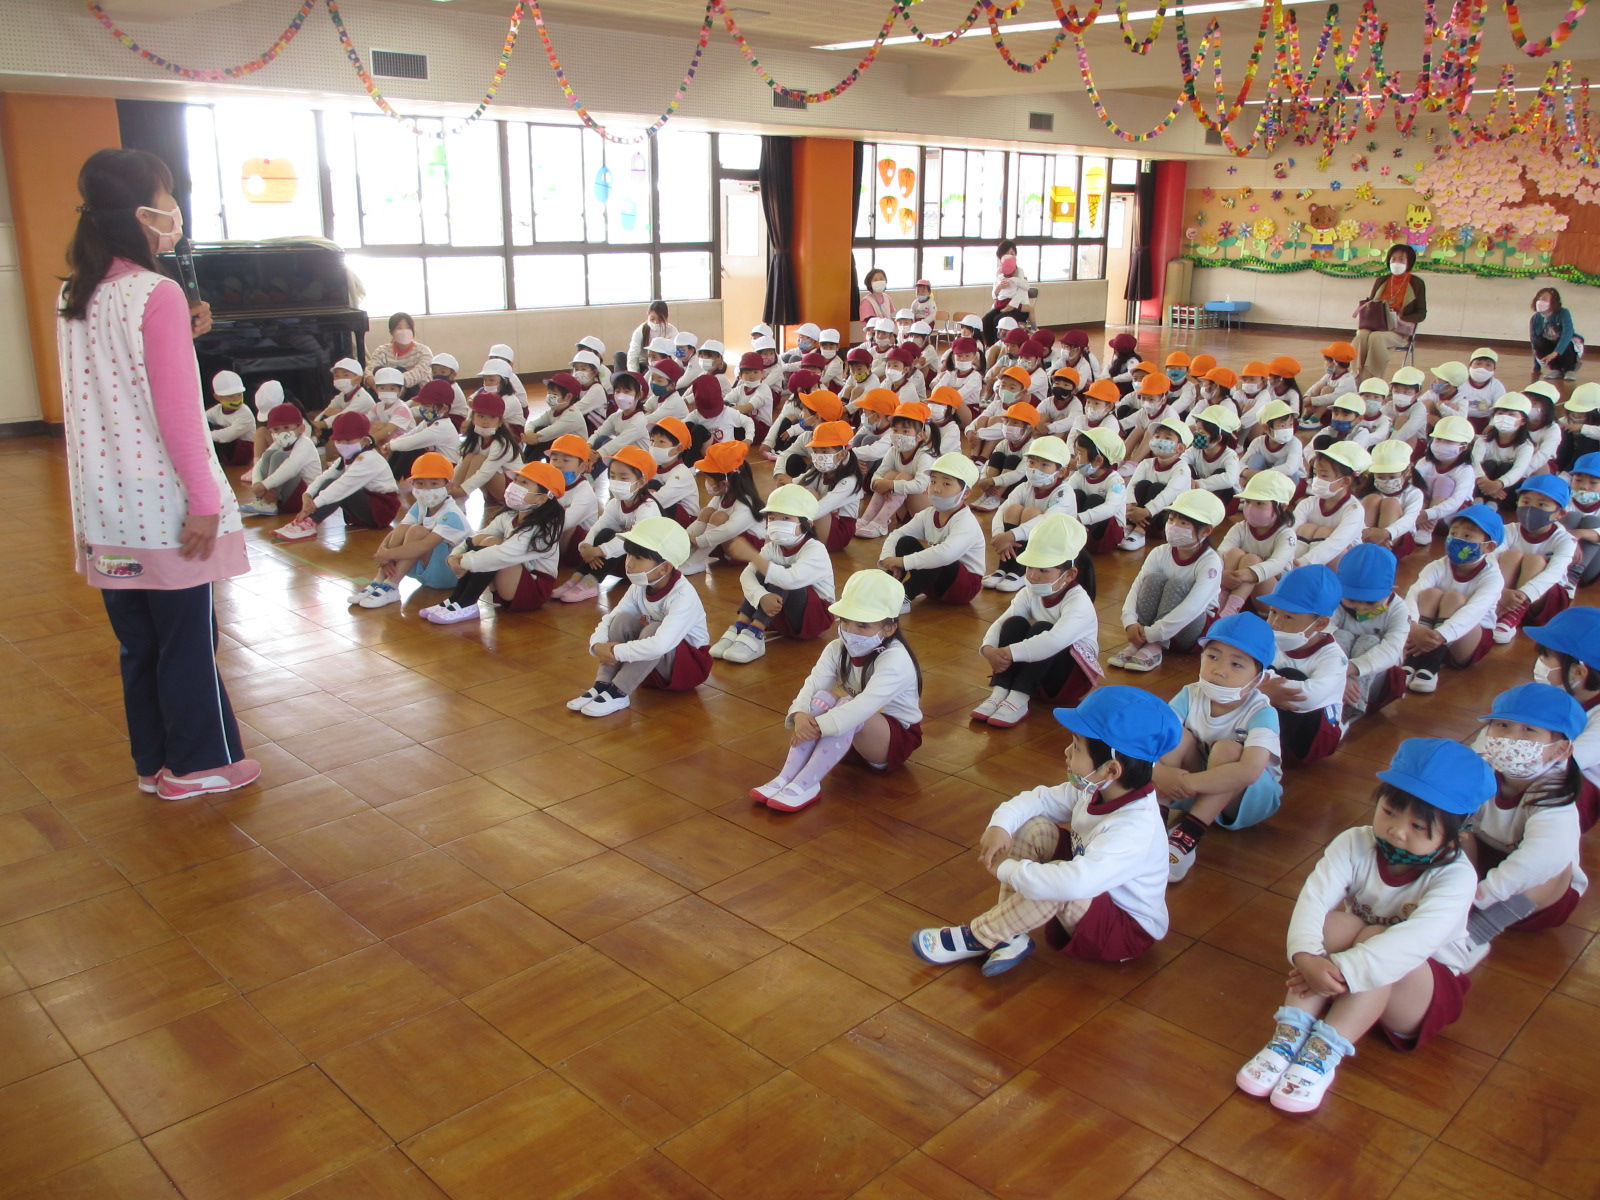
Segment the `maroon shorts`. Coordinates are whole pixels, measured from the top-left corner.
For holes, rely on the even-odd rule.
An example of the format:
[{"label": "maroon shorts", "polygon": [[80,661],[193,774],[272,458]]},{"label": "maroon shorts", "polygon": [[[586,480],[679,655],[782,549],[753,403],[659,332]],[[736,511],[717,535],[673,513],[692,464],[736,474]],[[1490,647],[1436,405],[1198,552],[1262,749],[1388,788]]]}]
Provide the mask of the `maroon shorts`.
[{"label": "maroon shorts", "polygon": [[1459,1019],[1464,1009],[1464,999],[1471,986],[1470,978],[1456,973],[1438,961],[1430,958],[1428,963],[1433,979],[1433,994],[1418,1030],[1411,1037],[1403,1037],[1382,1026],[1378,1027],[1394,1049],[1407,1052],[1419,1049],[1426,1045],[1442,1030]]},{"label": "maroon shorts", "polygon": [[213,443],[219,462],[224,466],[248,466],[254,462],[254,439],[240,438],[231,442],[223,443]]},{"label": "maroon shorts", "polygon": [[944,592],[932,598],[944,604],[953,605],[970,603],[982,589],[982,577],[962,566],[958,568],[955,580]]},{"label": "maroon shorts", "polygon": [[564,535],[557,565],[562,568],[579,569],[583,568],[583,562],[578,550],[579,545],[584,542],[589,532],[587,528],[577,527]]},{"label": "maroon shorts", "polygon": [[1282,758],[1285,766],[1303,766],[1318,762],[1337,750],[1342,741],[1343,733],[1339,726],[1328,718],[1326,708],[1317,713],[1317,726],[1302,750],[1292,747],[1286,739],[1282,746]]},{"label": "maroon shorts", "polygon": [[721,563],[743,565],[739,560],[733,559],[729,554],[727,548],[731,541],[743,541],[758,553],[766,544],[758,535],[748,532],[737,535],[734,539],[717,546],[709,555],[710,560]]},{"label": "maroon shorts", "polygon": [[1522,627],[1535,627],[1545,624],[1571,605],[1571,599],[1561,586],[1553,586],[1538,600],[1531,605],[1520,622]]},{"label": "maroon shorts", "polygon": [[841,516],[833,513],[829,534],[824,542],[825,548],[831,553],[837,553],[849,545],[854,537],[858,518]]},{"label": "maroon shorts", "polygon": [[457,414],[451,414],[447,417],[458,433],[462,431],[467,421],[467,417]]},{"label": "maroon shorts", "polygon": [[1087,548],[1091,554],[1107,554],[1117,549],[1120,543],[1127,534],[1122,523],[1114,520],[1107,520],[1102,534],[1088,543]]},{"label": "maroon shorts", "polygon": [[1593,827],[1600,816],[1600,789],[1590,780],[1584,779],[1577,792],[1575,802],[1579,815],[1581,832],[1586,832]]},{"label": "maroon shorts", "polygon": [[1407,692],[1407,681],[1404,666],[1396,665],[1385,672],[1382,678],[1373,689],[1367,711],[1368,715],[1378,712],[1402,697]]},{"label": "maroon shorts", "polygon": [[805,607],[800,627],[796,630],[787,621],[782,610],[773,618],[767,627],[770,632],[805,640],[813,639],[828,631],[832,627],[834,619],[829,610],[829,602],[821,597],[814,589],[808,588]]},{"label": "maroon shorts", "polygon": [[1556,928],[1565,924],[1577,906],[1580,896],[1576,889],[1569,887],[1562,897],[1549,906],[1536,912],[1508,927],[1510,931],[1529,932]]},{"label": "maroon shorts", "polygon": [[1094,898],[1083,918],[1070,934],[1058,921],[1050,921],[1045,927],[1046,938],[1051,947],[1064,955],[1088,961],[1105,962],[1120,962],[1139,957],[1153,945],[1155,940],[1137,921],[1120,908],[1104,893]]},{"label": "maroon shorts", "polygon": [[498,606],[512,612],[528,612],[537,610],[548,601],[555,585],[553,576],[533,572],[524,567],[519,577],[516,591],[511,599],[505,600],[495,595]]},{"label": "maroon shorts", "polygon": [[298,515],[302,508],[307,485],[303,479],[297,479],[292,490],[286,493],[280,493],[278,501],[278,514],[283,515]]},{"label": "maroon shorts", "polygon": [[400,498],[397,492],[380,493],[368,491],[368,496],[372,521],[372,528],[389,528],[398,514],[400,507]]},{"label": "maroon shorts", "polygon": [[1482,629],[1479,643],[1466,663],[1458,665],[1450,655],[1446,655],[1444,665],[1453,669],[1465,669],[1475,664],[1484,658],[1494,646],[1492,629]]},{"label": "maroon shorts", "polygon": [[1395,540],[1390,548],[1398,560],[1416,552],[1417,544],[1415,535],[1408,533]]},{"label": "maroon shorts", "polygon": [[1036,694],[1041,701],[1055,707],[1075,707],[1093,687],[1093,681],[1083,669],[1075,662],[1066,680],[1060,688],[1052,694],[1044,694],[1042,688]]},{"label": "maroon shorts", "polygon": [[693,525],[698,518],[698,512],[690,510],[687,504],[681,503],[665,511],[664,515],[670,517],[685,528]]},{"label": "maroon shorts", "polygon": [[866,761],[853,746],[845,757],[856,764],[881,773],[888,773],[901,767],[922,743],[922,732],[920,722],[908,726],[886,714],[879,714],[888,723],[890,734],[886,763],[880,767]]},{"label": "maroon shorts", "polygon": [[684,691],[697,687],[709,677],[714,660],[710,657],[709,646],[693,647],[685,643],[680,643],[674,652],[670,675],[664,676],[659,668],[645,680],[647,686],[670,691]]}]

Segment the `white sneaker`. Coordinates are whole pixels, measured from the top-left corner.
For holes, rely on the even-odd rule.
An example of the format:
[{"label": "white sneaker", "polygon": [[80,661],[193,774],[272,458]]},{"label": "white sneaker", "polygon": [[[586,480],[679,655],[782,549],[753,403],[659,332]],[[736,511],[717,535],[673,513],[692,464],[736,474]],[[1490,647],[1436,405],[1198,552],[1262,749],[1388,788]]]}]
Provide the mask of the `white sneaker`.
[{"label": "white sneaker", "polygon": [[279,515],[277,503],[260,500],[253,500],[239,505],[240,516],[253,517],[266,517]]},{"label": "white sneaker", "polygon": [[926,962],[942,965],[989,955],[991,951],[977,943],[966,926],[923,928],[912,935],[911,942],[914,952]]},{"label": "white sneaker", "polygon": [[981,973],[986,977],[994,977],[1011,969],[1032,953],[1034,948],[1031,936],[1027,933],[1023,933],[993,949],[981,967]]},{"label": "white sneaker", "polygon": [[599,696],[598,687],[592,687],[582,694],[566,702],[566,707],[570,710],[576,712],[580,711]]},{"label": "white sneaker", "polygon": [[1503,621],[1498,621],[1493,629],[1492,636],[1494,643],[1501,645],[1509,644],[1515,639],[1518,628],[1516,624]]},{"label": "white sneaker", "polygon": [[983,588],[992,590],[997,588],[1004,577],[1001,572],[997,571],[983,578],[982,583]]},{"label": "white sneaker", "polygon": [[997,707],[993,714],[988,719],[988,723],[993,727],[1004,729],[1014,727],[1026,720],[1029,710],[1029,698],[1027,694],[1019,691],[1010,691]]},{"label": "white sneaker", "polygon": [[987,493],[971,505],[975,511],[992,512],[999,508],[1002,501],[1001,497],[992,493]]},{"label": "white sneaker", "polygon": [[791,812],[800,810],[816,800],[820,793],[820,782],[802,787],[791,781],[775,792],[769,794],[766,802],[768,807],[777,811]]},{"label": "white sneaker", "polygon": [[1185,850],[1169,839],[1169,883],[1179,882],[1188,874],[1194,863],[1197,852],[1196,847],[1190,846]]},{"label": "white sneaker", "polygon": [[272,531],[272,536],[284,541],[295,541],[316,537],[318,530],[316,523],[308,516],[299,516],[279,528]]},{"label": "white sneaker", "polygon": [[1163,653],[1161,647],[1148,643],[1143,647],[1123,656],[1123,661],[1119,665],[1123,669],[1136,672],[1149,672],[1160,666],[1163,660]]},{"label": "white sneaker", "polygon": [[973,709],[970,714],[971,719],[986,722],[1009,693],[1007,688],[1002,685],[995,685],[989,697]]},{"label": "white sneaker", "polygon": [[1020,591],[1026,584],[1026,579],[1024,575],[1002,574],[999,581],[993,589],[1002,593],[1014,593]]},{"label": "white sneaker", "polygon": [[723,661],[736,664],[749,663],[763,656],[766,649],[764,637],[747,628],[740,633],[722,655]]},{"label": "white sneaker", "polygon": [[1135,530],[1128,533],[1121,542],[1118,548],[1124,551],[1136,551],[1144,548],[1146,544],[1146,536],[1142,531]]},{"label": "white sneaker", "polygon": [[432,623],[445,625],[463,622],[476,618],[479,614],[479,607],[476,603],[462,607],[450,600],[445,600],[441,604],[423,609],[419,615]]},{"label": "white sneaker", "polygon": [[630,698],[626,695],[613,695],[608,692],[598,695],[578,710],[583,715],[590,717],[599,717],[608,715],[630,708]]},{"label": "white sneaker", "polygon": [[907,599],[902,602],[899,615],[902,616],[908,615],[912,609],[912,603],[910,599]]},{"label": "white sneaker", "polygon": [[721,659],[727,650],[734,642],[738,635],[739,631],[736,626],[730,626],[709,649],[709,655],[714,659]]},{"label": "white sneaker", "polygon": [[375,609],[400,602],[401,596],[399,589],[395,586],[387,583],[375,583],[366,588],[366,594],[358,600],[358,606],[367,609]]},{"label": "white sneaker", "polygon": [[1428,694],[1436,691],[1438,683],[1437,673],[1423,669],[1417,669],[1412,677],[1408,686],[1409,691],[1420,694]]},{"label": "white sneaker", "polygon": [[371,594],[378,585],[377,581],[372,581],[351,593],[348,602],[351,606],[359,605],[363,600]]}]

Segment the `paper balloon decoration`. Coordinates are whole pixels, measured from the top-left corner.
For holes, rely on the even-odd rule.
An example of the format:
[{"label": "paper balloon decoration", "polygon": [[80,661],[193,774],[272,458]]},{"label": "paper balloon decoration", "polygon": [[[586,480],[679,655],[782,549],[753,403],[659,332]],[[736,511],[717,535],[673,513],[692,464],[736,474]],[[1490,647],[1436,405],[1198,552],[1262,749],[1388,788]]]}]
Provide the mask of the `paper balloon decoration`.
[{"label": "paper balloon decoration", "polygon": [[1050,220],[1054,223],[1072,223],[1076,218],[1076,192],[1072,186],[1052,186],[1050,190],[1049,203]]},{"label": "paper balloon decoration", "polygon": [[1088,167],[1084,176],[1084,187],[1088,218],[1091,226],[1098,224],[1099,209],[1106,192],[1108,175],[1106,168],[1099,165]]},{"label": "paper balloon decoration", "polygon": [[899,221],[902,232],[909,235],[915,231],[917,218],[915,210],[903,206],[899,211]]},{"label": "paper balloon decoration", "polygon": [[890,223],[895,219],[899,206],[897,202],[893,196],[883,196],[879,202],[879,210],[883,220]]},{"label": "paper balloon decoration", "polygon": [[878,160],[877,167],[880,180],[884,187],[890,187],[894,179],[896,168],[896,163],[891,157]]},{"label": "paper balloon decoration", "polygon": [[902,197],[909,198],[914,192],[916,185],[916,171],[910,167],[904,167],[899,170],[898,181]]},{"label": "paper balloon decoration", "polygon": [[245,160],[241,168],[241,188],[248,203],[255,204],[287,204],[293,202],[298,192],[298,173],[292,161],[286,158],[268,158],[258,157]]}]

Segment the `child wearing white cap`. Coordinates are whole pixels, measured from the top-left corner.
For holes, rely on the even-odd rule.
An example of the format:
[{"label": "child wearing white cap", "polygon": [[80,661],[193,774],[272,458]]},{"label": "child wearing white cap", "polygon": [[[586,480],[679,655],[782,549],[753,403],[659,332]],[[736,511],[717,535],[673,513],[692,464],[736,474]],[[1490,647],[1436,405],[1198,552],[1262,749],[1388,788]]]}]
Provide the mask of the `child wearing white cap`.
[{"label": "child wearing white cap", "polygon": [[[526,394],[525,387],[515,371],[515,355],[512,347],[506,344],[495,344],[489,348],[488,358],[502,362],[506,369],[503,373],[508,383],[510,392],[515,394],[520,405],[526,406]],[[518,416],[516,423],[520,424],[522,418]],[[508,405],[508,412],[512,411],[512,407]]]},{"label": "child wearing white cap", "polygon": [[333,419],[342,412],[348,411],[370,416],[375,404],[374,398],[360,385],[365,371],[354,358],[343,358],[332,364],[331,373],[335,393],[321,412],[309,418],[320,444],[326,440],[327,431]]},{"label": "child wearing white cap", "polygon": [[590,349],[585,348],[575,351],[570,366],[570,376],[577,384],[579,389],[573,405],[574,413],[585,421],[589,434],[597,431],[605,418],[609,402],[609,398],[602,376],[602,358]]},{"label": "child wearing white cap", "polygon": [[841,336],[838,330],[829,328],[820,331],[817,352],[825,362],[819,376],[819,385],[837,391],[841,390],[847,375],[844,355],[841,349]]},{"label": "child wearing white cap", "polygon": [[691,332],[682,329],[673,339],[673,356],[682,372],[674,387],[685,390],[703,370],[698,353],[699,338]]},{"label": "child wearing white cap", "polygon": [[379,367],[374,374],[375,390],[374,410],[369,416],[374,441],[380,447],[385,447],[396,434],[406,432],[414,427],[415,421],[411,408],[403,401],[404,375],[397,367]]},{"label": "child wearing white cap", "polygon": [[471,401],[486,395],[495,395],[503,401],[504,419],[508,428],[520,439],[522,428],[526,420],[525,393],[520,391],[521,385],[507,359],[488,359],[480,370],[480,386]]},{"label": "child wearing white cap", "polygon": [[452,401],[447,414],[459,432],[470,415],[470,408],[466,395],[456,380],[460,367],[456,356],[447,353],[435,354],[430,365],[433,379],[446,381],[450,384],[452,391]]},{"label": "child wearing white cap", "polygon": [[253,461],[255,449],[256,414],[245,404],[243,380],[234,371],[222,371],[213,377],[212,390],[217,403],[208,408],[205,413],[214,449],[222,466],[247,466]]},{"label": "child wearing white cap", "polygon": [[867,768],[885,773],[899,768],[921,743],[920,669],[899,628],[906,594],[900,582],[879,570],[856,571],[829,610],[839,620],[839,638],[829,641],[788,710],[786,723],[792,730],[788,755],[777,777],[751,790],[750,797],[778,812],[795,812],[816,800],[825,775],[851,752]]},{"label": "child wearing white cap", "polygon": [[944,604],[968,604],[980,593],[985,572],[985,540],[978,520],[967,505],[967,496],[980,475],[978,465],[961,454],[946,454],[935,460],[928,470],[927,507],[917,512],[895,532],[885,537],[880,553],[879,568],[903,581],[906,600],[902,612],[909,612],[911,600],[923,594]]},{"label": "child wearing white cap", "polygon": [[669,517],[651,516],[638,521],[621,536],[628,589],[623,598],[603,615],[589,639],[589,653],[600,661],[595,684],[567,704],[568,709],[593,718],[621,711],[631,706],[631,694],[643,685],[671,691],[691,690],[708,679],[712,666],[704,607],[694,586],[679,570],[691,554],[690,540],[683,526]]},{"label": "child wearing white cap", "polygon": [[1490,420],[1495,402],[1509,391],[1495,374],[1499,355],[1490,347],[1479,347],[1473,351],[1467,363],[1467,379],[1459,386],[1460,402],[1465,406],[1463,414],[1479,428]]},{"label": "child wearing white cap", "polygon": [[[730,385],[724,347],[720,341],[708,339],[700,345],[697,359],[700,369],[699,374],[714,378],[725,392]],[[686,393],[692,388],[693,380],[686,374],[685,381],[680,381],[680,390]]]}]

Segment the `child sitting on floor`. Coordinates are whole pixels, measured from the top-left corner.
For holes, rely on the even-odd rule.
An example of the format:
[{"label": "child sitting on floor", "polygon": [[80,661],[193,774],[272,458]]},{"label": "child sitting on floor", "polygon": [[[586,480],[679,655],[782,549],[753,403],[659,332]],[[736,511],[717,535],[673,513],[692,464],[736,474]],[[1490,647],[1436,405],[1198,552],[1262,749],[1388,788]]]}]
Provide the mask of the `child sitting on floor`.
[{"label": "child sitting on floor", "polygon": [[293,405],[285,403],[270,409],[267,420],[269,440],[253,465],[250,476],[252,499],[239,507],[242,516],[290,515],[300,512],[305,490],[321,471],[320,457],[315,444],[308,432],[301,411]]},{"label": "child sitting on floor", "polygon": [[580,561],[577,550],[599,515],[600,505],[589,467],[591,452],[589,445],[579,435],[564,435],[551,444],[545,460],[562,475],[566,489],[560,499],[565,514],[561,544],[560,566],[568,568],[576,567]]},{"label": "child sitting on floor", "polygon": [[1405,666],[1409,691],[1425,694],[1437,689],[1438,673],[1444,665],[1463,670],[1480,660],[1493,645],[1492,628],[1505,581],[1492,557],[1505,536],[1503,520],[1490,507],[1479,504],[1464,509],[1451,520],[1443,557],[1427,562],[1405,597],[1412,625],[1407,644]]},{"label": "child sitting on floor", "polygon": [[1078,516],[1088,535],[1088,548],[1091,554],[1106,554],[1117,548],[1123,538],[1128,498],[1126,484],[1118,468],[1123,460],[1124,444],[1117,434],[1107,428],[1091,428],[1080,432],[1072,443],[1074,449],[1072,485]]},{"label": "child sitting on floor", "polygon": [[1418,542],[1431,539],[1437,526],[1442,522],[1447,528],[1453,516],[1472,503],[1475,475],[1467,450],[1475,436],[1470,424],[1463,417],[1449,416],[1439,420],[1432,430],[1424,453],[1415,463],[1415,475],[1425,494],[1424,509],[1417,522]]},{"label": "child sitting on floor", "polygon": [[691,544],[683,526],[669,517],[651,516],[638,521],[621,536],[628,590],[619,603],[605,613],[589,639],[589,652],[601,662],[593,687],[567,703],[569,709],[589,717],[600,717],[630,708],[632,694],[641,684],[669,691],[693,690],[710,676],[711,666],[704,608],[694,585],[677,570],[688,559]]},{"label": "child sitting on floor", "polygon": [[1557,475],[1543,474],[1528,478],[1518,489],[1517,523],[1508,529],[1497,560],[1506,584],[1498,605],[1498,617],[1493,633],[1495,643],[1510,643],[1523,623],[1543,624],[1572,603],[1568,578],[1578,544],[1561,521],[1572,499],[1568,482]]},{"label": "child sitting on floor", "polygon": [[1297,483],[1305,477],[1305,447],[1296,435],[1296,414],[1284,401],[1273,399],[1263,404],[1258,411],[1257,433],[1242,455],[1241,480],[1247,483],[1257,472],[1270,469]]},{"label": "child sitting on floor", "polygon": [[1368,476],[1370,488],[1360,499],[1366,526],[1361,535],[1361,543],[1377,545],[1391,550],[1398,559],[1416,550],[1416,524],[1423,511],[1424,498],[1421,490],[1412,481],[1412,449],[1400,440],[1386,440],[1372,447]]},{"label": "child sitting on floor", "polygon": [[886,536],[904,506],[908,517],[928,506],[928,472],[934,458],[928,450],[928,407],[921,403],[898,404],[891,419],[891,447],[874,468],[868,485],[872,496],[857,525],[856,538],[873,539]]},{"label": "child sitting on floor", "polygon": [[1357,355],[1354,348],[1350,343],[1334,342],[1321,351],[1326,373],[1304,393],[1300,423],[1301,430],[1320,428],[1327,420],[1331,404],[1341,396],[1354,393],[1356,389],[1356,381],[1350,367]]},{"label": "child sitting on floor", "polygon": [[738,561],[730,558],[733,543],[743,540],[753,548],[760,544],[761,500],[747,462],[749,446],[740,440],[708,444],[704,456],[694,464],[709,497],[687,529],[693,549],[690,557],[682,568],[683,573],[690,576],[703,573],[711,562]]},{"label": "child sitting on floor", "polygon": [[1077,708],[1056,708],[1055,717],[1073,736],[1066,750],[1067,783],[1039,786],[997,807],[979,843],[979,861],[1001,883],[998,903],[963,926],[921,929],[912,936],[913,950],[925,961],[942,964],[983,957],[982,974],[993,977],[1010,969],[1033,952],[1030,931],[1043,926],[1048,942],[1063,954],[1088,961],[1121,962],[1142,955],[1168,932],[1166,833],[1152,782],[1153,764],[1177,747],[1183,732],[1173,711],[1152,693],[1134,687],[1108,686],[1092,690]]},{"label": "child sitting on floor", "polygon": [[205,415],[214,450],[223,466],[247,466],[252,462],[255,446],[256,413],[244,404],[244,382],[234,371],[222,371],[213,376],[212,389],[217,403],[206,409]]},{"label": "child sitting on floor", "polygon": [[1405,366],[1396,371],[1391,378],[1388,401],[1384,409],[1391,422],[1390,439],[1402,441],[1414,450],[1426,438],[1430,414],[1426,405],[1419,402],[1426,378],[1420,369],[1412,366]]},{"label": "child sitting on floor", "polygon": [[1360,540],[1365,526],[1365,510],[1356,496],[1358,480],[1370,467],[1370,453],[1353,443],[1341,442],[1313,452],[1312,471],[1308,487],[1309,495],[1296,506],[1297,565],[1335,565],[1339,556]]},{"label": "child sitting on floor", "polygon": [[1347,726],[1342,717],[1342,700],[1347,681],[1348,659],[1331,632],[1333,615],[1341,601],[1342,589],[1334,571],[1322,565],[1309,565],[1286,572],[1273,592],[1257,599],[1268,611],[1267,619],[1277,643],[1277,653],[1262,689],[1279,713],[1283,760],[1287,765],[1296,766],[1317,762],[1338,748]]},{"label": "child sitting on floor", "polygon": [[1240,613],[1216,620],[1202,639],[1198,681],[1182,688],[1169,704],[1184,728],[1181,742],[1154,766],[1154,786],[1176,816],[1168,835],[1170,883],[1182,881],[1193,866],[1199,842],[1214,823],[1228,829],[1244,829],[1274,815],[1282,801],[1282,763],[1278,713],[1259,688],[1277,652],[1273,633],[1267,623],[1253,614]]},{"label": "child sitting on floor", "polygon": [[448,560],[469,532],[465,515],[450,496],[448,487],[454,465],[441,454],[429,453],[417,457],[410,476],[413,504],[373,555],[378,568],[376,577],[352,596],[351,603],[371,610],[401,601],[398,582],[408,576],[417,579],[422,587],[434,589],[455,588],[457,578]]},{"label": "child sitting on floor", "polygon": [[1126,552],[1144,549],[1148,539],[1160,538],[1165,532],[1169,507],[1194,484],[1186,453],[1192,442],[1193,436],[1186,422],[1181,417],[1171,416],[1163,419],[1151,429],[1147,446],[1150,456],[1139,462],[1129,481],[1130,502],[1126,515],[1128,531],[1118,547]]},{"label": "child sitting on floor", "polygon": [[520,459],[520,445],[504,419],[505,411],[504,397],[480,392],[471,400],[471,419],[462,441],[461,458],[455,470],[450,491],[455,500],[464,501],[475,490],[482,489],[485,507],[499,505],[507,473],[515,468]]},{"label": "child sitting on floor", "polygon": [[281,541],[296,541],[315,537],[320,524],[335,512],[342,512],[348,528],[387,529],[399,511],[399,500],[395,481],[387,463],[371,441],[369,420],[358,412],[340,413],[330,424],[330,440],[338,457],[306,487],[299,516],[272,532]]},{"label": "child sitting on floor", "polygon": [[1208,541],[1214,529],[1225,517],[1224,505],[1211,492],[1193,488],[1181,494],[1171,505],[1166,544],[1150,550],[1125,596],[1121,617],[1129,643],[1109,660],[1111,666],[1138,672],[1148,672],[1161,665],[1165,647],[1185,653],[1194,647],[1219,603],[1222,561]]},{"label": "child sitting on floor", "polygon": [[1572,501],[1562,521],[1578,543],[1567,585],[1573,590],[1590,585],[1600,579],[1600,453],[1590,452],[1575,459],[1569,477]]},{"label": "child sitting on floor", "polygon": [[610,492],[608,502],[577,549],[581,565],[564,585],[555,589],[552,597],[565,603],[577,603],[598,597],[603,579],[625,575],[625,552],[621,544],[622,538],[637,522],[661,515],[652,487],[656,473],[656,463],[645,451],[634,445],[616,452],[608,466]]},{"label": "child sitting on floor", "polygon": [[810,465],[797,479],[798,484],[815,494],[818,501],[815,523],[818,535],[830,553],[843,550],[854,537],[863,494],[865,471],[852,446],[854,434],[846,421],[823,422],[813,431],[808,446]]},{"label": "child sitting on floor", "polygon": [[960,454],[947,454],[934,461],[928,472],[928,507],[917,513],[894,534],[883,541],[878,567],[903,582],[908,612],[911,600],[923,594],[944,604],[968,604],[981,590],[985,561],[985,543],[978,521],[965,502],[969,491],[978,478],[978,465]]},{"label": "child sitting on floor", "polygon": [[1600,608],[1584,607],[1567,609],[1542,626],[1524,628],[1527,635],[1541,649],[1533,668],[1534,680],[1564,689],[1586,713],[1585,730],[1574,740],[1573,758],[1584,777],[1576,798],[1581,829],[1586,833],[1600,818]]},{"label": "child sitting on floor", "polygon": [[1226,593],[1218,616],[1225,617],[1241,611],[1256,592],[1271,589],[1278,577],[1293,564],[1297,541],[1290,506],[1294,493],[1294,485],[1288,478],[1271,469],[1255,473],[1239,494],[1241,520],[1229,529],[1221,545],[1223,568],[1222,588]]},{"label": "child sitting on floor", "polygon": [[1274,1037],[1237,1073],[1236,1086],[1252,1096],[1268,1096],[1276,1109],[1299,1113],[1316,1109],[1332,1083],[1338,1062],[1355,1052],[1354,1043],[1376,1024],[1396,1050],[1418,1050],[1461,1015],[1470,964],[1459,947],[1472,896],[1472,869],[1456,845],[1463,818],[1494,792],[1493,779],[1467,748],[1447,739],[1404,740],[1380,778],[1372,824],[1345,831],[1332,841],[1301,890],[1289,923],[1287,950],[1292,968],[1285,1002],[1276,1013]]},{"label": "child sitting on floor", "polygon": [[1044,436],[1029,443],[1022,464],[1025,478],[1016,484],[997,507],[992,518],[990,542],[997,554],[996,570],[983,580],[983,586],[1005,593],[1020,591],[1024,585],[1024,565],[1017,560],[1033,530],[1046,515],[1053,512],[1075,515],[1076,503],[1068,472],[1073,453],[1059,437]]},{"label": "child sitting on floor", "polygon": [[396,433],[388,442],[389,464],[398,481],[414,474],[412,469],[416,460],[426,453],[435,453],[443,456],[451,463],[452,471],[446,482],[453,478],[454,470],[461,457],[461,435],[449,417],[454,397],[451,385],[445,380],[429,380],[419,391],[415,399],[412,427]]},{"label": "child sitting on floor", "polygon": [[1353,547],[1342,559],[1337,571],[1342,597],[1331,632],[1348,659],[1342,718],[1348,726],[1361,716],[1377,712],[1405,694],[1407,680],[1402,665],[1410,629],[1410,617],[1403,598],[1393,589],[1398,565],[1394,554],[1381,545],[1365,544]]},{"label": "child sitting on floor", "polygon": [[1098,621],[1092,597],[1080,584],[1079,561],[1088,561],[1084,551],[1086,533],[1077,518],[1061,511],[1042,516],[1014,561],[1026,574],[1020,577],[1024,585],[1001,616],[989,626],[979,652],[991,668],[991,695],[971,711],[971,718],[998,728],[1012,728],[1027,717],[1030,699],[1035,695],[1053,705],[1079,701],[1102,674],[1098,662]]},{"label": "child sitting on floor", "polygon": [[1194,486],[1210,491],[1227,505],[1231,505],[1240,487],[1240,465],[1233,439],[1239,428],[1239,418],[1231,407],[1213,404],[1192,415],[1189,421],[1193,439],[1187,457]]},{"label": "child sitting on floor", "polygon": [[816,800],[823,777],[851,752],[867,767],[882,774],[899,768],[921,743],[921,669],[900,631],[899,617],[905,606],[905,592],[899,581],[876,569],[855,572],[829,610],[839,621],[839,637],[829,642],[788,710],[786,723],[792,730],[789,753],[777,777],[751,790],[751,798],[779,812],[795,812]]},{"label": "child sitting on floor", "polygon": [[805,641],[824,633],[833,623],[827,607],[835,598],[834,571],[827,548],[816,534],[814,523],[818,508],[816,497],[801,485],[789,484],[775,489],[763,507],[765,541],[753,545],[746,539],[730,545],[730,556],[746,564],[739,578],[744,600],[737,609],[734,622],[710,649],[711,657],[738,664],[751,662],[765,654],[767,636],[791,636]]}]

